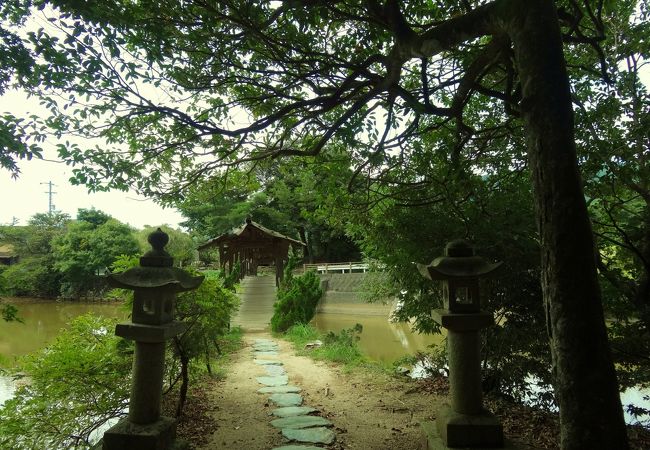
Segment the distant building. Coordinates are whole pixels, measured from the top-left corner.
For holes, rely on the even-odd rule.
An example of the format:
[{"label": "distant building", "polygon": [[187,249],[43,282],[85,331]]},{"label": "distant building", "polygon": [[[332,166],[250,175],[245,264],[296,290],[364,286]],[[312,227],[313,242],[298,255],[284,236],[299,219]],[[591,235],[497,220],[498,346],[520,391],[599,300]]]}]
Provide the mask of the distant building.
[{"label": "distant building", "polygon": [[15,251],[13,246],[9,244],[0,244],[0,265],[9,265],[17,263],[19,258]]}]

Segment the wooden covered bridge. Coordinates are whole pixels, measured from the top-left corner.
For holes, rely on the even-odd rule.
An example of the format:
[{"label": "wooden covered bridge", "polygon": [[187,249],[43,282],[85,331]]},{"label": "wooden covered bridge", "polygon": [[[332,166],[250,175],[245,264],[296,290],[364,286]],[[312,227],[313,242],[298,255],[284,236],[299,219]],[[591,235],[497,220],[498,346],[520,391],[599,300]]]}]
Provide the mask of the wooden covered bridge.
[{"label": "wooden covered bridge", "polygon": [[208,241],[199,247],[199,251],[211,248],[217,248],[219,252],[220,266],[227,273],[231,273],[236,264],[240,263],[240,277],[257,275],[258,266],[263,265],[275,266],[276,274],[276,286],[282,280],[284,268],[287,261],[290,247],[301,248],[307,244],[265,227],[248,217],[243,225]]}]

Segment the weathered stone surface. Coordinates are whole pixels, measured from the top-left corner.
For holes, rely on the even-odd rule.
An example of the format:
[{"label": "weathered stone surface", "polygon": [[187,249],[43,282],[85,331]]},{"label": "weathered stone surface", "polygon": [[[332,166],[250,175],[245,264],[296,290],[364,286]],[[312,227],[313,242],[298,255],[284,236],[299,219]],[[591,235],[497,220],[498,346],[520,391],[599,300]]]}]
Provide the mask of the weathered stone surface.
[{"label": "weathered stone surface", "polygon": [[176,420],[168,417],[161,417],[156,422],[145,425],[132,424],[127,418],[122,420],[106,431],[103,437],[103,450],[113,450],[129,448],[136,448],[146,450],[154,450],[160,448],[170,448],[175,440],[176,430]]},{"label": "weathered stone surface", "polygon": [[294,406],[301,406],[303,399],[301,395],[294,393],[275,393],[277,394],[272,394],[269,398],[270,401],[274,403],[279,407]]},{"label": "weathered stone surface", "polygon": [[272,394],[277,393],[298,393],[302,391],[300,387],[289,385],[285,385],[281,386],[269,386],[258,389],[258,393]]},{"label": "weathered stone surface", "polygon": [[334,442],[336,437],[333,431],[324,427],[316,427],[318,428],[298,429],[283,429],[282,434],[284,437],[292,441],[306,442],[315,444],[319,443],[328,445]]},{"label": "weathered stone surface", "polygon": [[279,417],[291,417],[307,415],[313,412],[317,412],[317,409],[311,407],[305,406],[293,406],[291,407],[284,407],[278,408],[272,411],[272,415]]},{"label": "weathered stone surface", "polygon": [[312,445],[284,445],[281,447],[276,447],[270,450],[323,450],[323,447],[315,447]]},{"label": "weathered stone surface", "polygon": [[309,446],[299,445],[288,445],[286,446],[276,447],[271,450],[322,450],[322,447]]},{"label": "weathered stone surface", "polygon": [[279,346],[277,345],[253,345],[254,352],[255,351],[277,351],[279,348]]},{"label": "weathered stone surface", "polygon": [[285,375],[281,376],[264,376],[256,377],[257,382],[264,385],[269,386],[282,386],[288,384],[288,377]]},{"label": "weathered stone surface", "polygon": [[255,357],[264,356],[278,356],[278,352],[276,351],[254,351],[254,353]]},{"label": "weathered stone surface", "polygon": [[268,365],[264,367],[267,374],[267,375],[272,376],[278,376],[285,375],[286,373],[285,369],[281,366],[273,365]]},{"label": "weathered stone surface", "polygon": [[259,365],[283,365],[282,361],[267,359],[254,359],[254,362]]},{"label": "weathered stone surface", "polygon": [[288,428],[293,429],[301,429],[317,427],[329,426],[333,425],[330,421],[322,417],[316,416],[307,416],[303,415],[301,416],[295,416],[276,419],[271,421],[271,425],[277,428],[284,429]]},{"label": "weathered stone surface", "polygon": [[254,342],[256,344],[275,344],[276,342],[272,340],[268,339],[255,339]]}]

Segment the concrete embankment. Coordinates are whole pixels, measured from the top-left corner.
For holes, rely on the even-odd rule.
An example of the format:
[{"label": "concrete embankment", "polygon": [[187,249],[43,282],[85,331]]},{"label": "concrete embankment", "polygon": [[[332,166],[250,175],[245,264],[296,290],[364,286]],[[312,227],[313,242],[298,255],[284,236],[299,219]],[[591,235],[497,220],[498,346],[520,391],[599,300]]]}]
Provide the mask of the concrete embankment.
[{"label": "concrete embankment", "polygon": [[330,274],[319,274],[324,293],[322,298],[317,308],[317,313],[338,314],[350,314],[380,316],[388,317],[394,305],[394,301],[390,299],[381,299],[370,303],[361,297],[361,293],[367,288],[367,284],[372,281],[372,277],[378,277],[382,274],[370,273],[328,273]]}]

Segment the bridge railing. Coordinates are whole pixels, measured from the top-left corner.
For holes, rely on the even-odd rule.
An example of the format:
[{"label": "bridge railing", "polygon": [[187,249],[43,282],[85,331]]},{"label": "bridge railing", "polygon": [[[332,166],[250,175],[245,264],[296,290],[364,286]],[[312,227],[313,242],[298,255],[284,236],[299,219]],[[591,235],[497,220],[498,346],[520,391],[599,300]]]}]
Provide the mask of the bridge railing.
[{"label": "bridge railing", "polygon": [[368,271],[369,265],[364,262],[340,262],[338,263],[327,263],[307,264],[303,264],[303,271],[314,270],[318,273],[322,274],[331,273],[343,273],[362,272],[364,273]]}]

